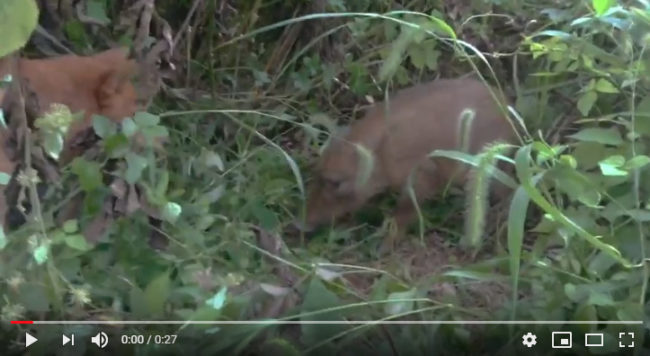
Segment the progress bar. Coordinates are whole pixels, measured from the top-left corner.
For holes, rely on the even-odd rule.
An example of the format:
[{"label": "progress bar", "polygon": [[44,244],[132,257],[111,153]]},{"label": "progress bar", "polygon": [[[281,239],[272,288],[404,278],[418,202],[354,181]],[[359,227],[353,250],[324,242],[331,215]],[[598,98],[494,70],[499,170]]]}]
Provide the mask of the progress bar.
[{"label": "progress bar", "polygon": [[265,320],[243,321],[189,321],[179,320],[157,321],[138,321],[126,320],[122,321],[92,320],[80,320],[76,321],[64,320],[55,321],[55,320],[41,321],[11,321],[11,324],[56,325],[175,325],[249,325],[362,325],[505,325],[515,325],[519,324],[526,325],[555,325],[566,324],[589,325],[602,325],[606,324],[615,325],[640,325],[644,322],[640,320],[622,321],[539,321],[527,320],[515,321],[509,320],[487,321],[466,320],[462,321],[455,320],[451,321],[416,321],[394,320],[381,320],[371,321],[353,320],[349,321],[341,320],[329,320],[324,321],[310,320],[306,321],[290,320]]}]

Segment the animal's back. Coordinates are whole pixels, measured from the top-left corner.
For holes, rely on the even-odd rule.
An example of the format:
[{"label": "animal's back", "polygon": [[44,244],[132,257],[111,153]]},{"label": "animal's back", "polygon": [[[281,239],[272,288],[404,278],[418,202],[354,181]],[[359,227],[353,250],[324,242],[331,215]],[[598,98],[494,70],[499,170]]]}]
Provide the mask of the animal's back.
[{"label": "animal's back", "polygon": [[137,96],[135,89],[130,80],[135,71],[135,62],[128,58],[128,51],[123,48],[115,48],[89,56],[68,55],[45,59],[27,59],[21,58],[18,63],[18,72],[33,92],[37,94],[39,107],[43,111],[47,111],[52,103],[65,104],[73,113],[84,112],[83,120],[74,121],[68,130],[63,151],[61,155],[61,162],[65,164],[71,157],[82,153],[73,147],[75,139],[91,125],[91,118],[93,114],[99,114],[117,122],[133,114],[137,108]]},{"label": "animal's back", "polygon": [[[34,92],[38,94],[40,100],[45,109],[52,103],[59,103],[67,105],[74,112],[83,110],[87,113],[103,113],[104,109],[98,100],[99,96],[98,90],[111,75],[129,75],[133,68],[133,62],[128,59],[126,51],[120,47],[102,52],[92,56],[83,56],[69,55],[45,59],[21,59],[19,63],[19,72],[26,80]],[[135,96],[131,87],[126,85],[120,85],[121,92],[113,96],[126,96],[130,98]]]},{"label": "animal's back", "polygon": [[[398,92],[390,98],[388,103],[379,103],[371,109],[360,123],[351,129],[349,140],[365,143],[370,139],[376,140],[379,131],[383,136],[377,152],[393,186],[401,185],[413,168],[424,160],[428,154],[437,149],[444,150],[460,150],[461,131],[460,120],[463,110],[470,109],[476,113],[469,127],[468,140],[470,153],[477,153],[487,144],[498,140],[511,141],[514,136],[512,128],[487,87],[480,81],[473,79],[442,79],[404,89]],[[455,162],[448,160],[436,162],[438,171],[442,174],[451,169]],[[372,135],[366,134],[374,130]]]},{"label": "animal's back", "polygon": [[[373,196],[389,188],[403,191],[399,199],[395,217],[398,226],[406,226],[414,215],[411,199],[402,189],[411,173],[415,173],[412,187],[418,198],[427,199],[436,194],[445,182],[457,173],[458,161],[443,158],[429,159],[428,154],[437,149],[448,150],[460,150],[460,116],[464,109],[472,109],[476,114],[471,123],[468,138],[469,152],[477,152],[484,146],[497,140],[512,141],[515,132],[487,87],[481,82],[471,79],[452,79],[435,81],[401,90],[391,96],[388,103],[379,103],[368,111],[364,118],[354,123],[343,139],[334,139],[321,158],[316,179],[310,184],[305,223],[306,227],[315,227],[359,208]],[[353,144],[363,146],[372,153],[375,159],[370,176],[359,185],[360,156]]]}]

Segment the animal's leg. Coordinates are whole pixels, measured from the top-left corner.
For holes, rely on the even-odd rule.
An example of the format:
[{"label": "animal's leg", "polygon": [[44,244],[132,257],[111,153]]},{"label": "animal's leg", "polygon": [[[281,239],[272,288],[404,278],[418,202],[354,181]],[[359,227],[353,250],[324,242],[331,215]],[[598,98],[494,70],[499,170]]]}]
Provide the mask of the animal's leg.
[{"label": "animal's leg", "polygon": [[436,174],[436,167],[434,163],[430,161],[426,161],[417,168],[412,174],[411,178],[402,190],[393,216],[396,228],[388,233],[382,245],[381,251],[391,251],[395,248],[395,243],[405,235],[410,224],[414,221],[417,216],[417,210],[409,192],[410,188],[416,198],[416,202],[419,206],[425,201],[433,196],[437,193],[440,183],[439,179]]}]

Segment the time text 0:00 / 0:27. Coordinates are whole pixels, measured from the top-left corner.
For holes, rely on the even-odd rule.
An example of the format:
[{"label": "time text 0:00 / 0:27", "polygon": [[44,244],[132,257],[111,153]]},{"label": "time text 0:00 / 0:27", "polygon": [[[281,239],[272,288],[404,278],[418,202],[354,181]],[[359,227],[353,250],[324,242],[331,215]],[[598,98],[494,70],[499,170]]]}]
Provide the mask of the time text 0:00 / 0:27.
[{"label": "time text 0:00 / 0:27", "polygon": [[177,338],[177,335],[143,335],[135,334],[133,335],[122,335],[120,338],[121,343],[127,345],[159,344],[167,344],[169,345],[174,344]]}]

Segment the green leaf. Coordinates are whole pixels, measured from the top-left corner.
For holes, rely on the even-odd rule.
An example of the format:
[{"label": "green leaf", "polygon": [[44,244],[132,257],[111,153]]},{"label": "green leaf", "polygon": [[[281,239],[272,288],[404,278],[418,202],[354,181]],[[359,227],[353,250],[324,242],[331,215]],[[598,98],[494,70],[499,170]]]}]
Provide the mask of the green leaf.
[{"label": "green leaf", "polygon": [[[589,301],[585,304],[580,304],[573,315],[573,320],[585,320],[594,321],[598,320],[598,314],[595,307]],[[584,330],[587,332],[590,330]]]},{"label": "green leaf", "polygon": [[169,172],[165,169],[161,174],[161,175],[156,185],[155,190],[156,197],[160,197],[164,199],[165,193],[167,192],[169,184]]},{"label": "green leaf", "polygon": [[436,42],[432,40],[431,41],[427,40],[422,43],[422,47],[424,51],[425,61],[426,65],[429,70],[436,70],[438,67],[438,59],[441,53],[437,50],[435,46]]},{"label": "green leaf", "polygon": [[[518,187],[515,192],[510,205],[507,224],[507,240],[509,252],[509,263],[512,288],[513,302],[517,302],[519,278],[520,274],[520,259],[524,237],[524,231],[527,212],[530,202],[530,198],[523,187]],[[511,320],[516,320],[516,304],[512,307]]]},{"label": "green leaf", "polygon": [[[545,198],[535,186],[535,184],[530,167],[530,159],[531,145],[526,145],[519,148],[515,156],[516,173],[519,180],[533,202],[539,206],[542,210],[550,215],[556,221],[560,223],[567,229],[583,238],[595,247],[605,252],[615,259],[624,266],[629,267],[633,264],[622,256],[621,252],[616,247],[601,241],[600,237],[592,235],[571,219],[567,217],[564,213],[545,199]],[[541,173],[535,177],[544,177]]]},{"label": "green leaf", "polygon": [[[325,312],[322,310],[339,307],[343,302],[317,278],[311,278],[311,281],[307,289],[301,309],[302,313],[301,320],[341,320],[341,311],[335,310]],[[329,325],[305,324],[301,326],[302,335],[302,340],[305,344],[314,345],[319,342],[326,340],[342,331],[342,328],[338,325]]]},{"label": "green leaf", "polygon": [[602,93],[618,93],[619,91],[612,83],[605,79],[601,78],[596,82],[595,86],[595,90]]},{"label": "green leaf", "polygon": [[130,118],[126,118],[121,122],[122,128],[122,133],[127,137],[131,137],[137,132],[138,128],[138,127],[134,121]]},{"label": "green leaf", "polygon": [[642,167],[650,163],[650,157],[649,157],[645,155],[637,155],[626,162],[624,167],[629,170],[637,169]]},{"label": "green leaf", "polygon": [[4,230],[4,228],[1,224],[0,226],[0,251],[4,249],[7,245],[8,243]]},{"label": "green leaf", "polygon": [[227,290],[229,289],[225,286],[223,286],[215,295],[208,299],[205,303],[212,308],[216,310],[220,310],[225,304],[227,295]]},{"label": "green leaf", "polygon": [[171,282],[169,278],[169,274],[166,272],[161,274],[149,283],[149,284],[144,291],[144,298],[147,304],[147,309],[152,316],[162,316],[164,312],[164,306],[170,292]]},{"label": "green leaf", "polygon": [[169,136],[167,129],[163,126],[157,125],[156,125],[148,127],[142,128],[141,132],[145,138],[148,145],[151,145],[154,141],[155,139],[160,138],[165,138]]},{"label": "green leaf", "polygon": [[67,236],[65,232],[57,229],[58,230],[56,230],[49,234],[50,241],[54,244],[58,244],[64,242],[66,236]]},{"label": "green leaf", "polygon": [[414,67],[420,70],[424,69],[426,61],[426,57],[424,51],[424,49],[420,46],[410,46],[407,51],[410,60]]},{"label": "green leaf", "polygon": [[[0,109],[0,128],[5,129],[7,129],[7,123],[5,118],[3,109],[1,107]],[[2,78],[0,78],[0,89],[5,89],[5,80],[4,82]],[[12,75],[8,74],[4,77],[8,77],[11,78],[11,76]]]},{"label": "green leaf", "polygon": [[404,52],[405,52],[409,45],[413,40],[413,38],[417,30],[405,27],[402,27],[402,30],[398,38],[393,42],[388,55],[383,61],[382,65],[379,72],[379,77],[382,82],[392,77],[396,73],[402,62]]},{"label": "green leaf", "polygon": [[591,110],[598,96],[596,92],[591,90],[584,93],[579,99],[577,103],[577,107],[583,116],[587,116]]},{"label": "green leaf", "polygon": [[76,219],[72,219],[64,222],[62,228],[65,233],[70,234],[76,233],[78,230],[78,222]]},{"label": "green leaf", "polygon": [[140,128],[150,127],[153,126],[157,125],[160,121],[160,120],[159,116],[151,114],[147,112],[137,112],[134,117],[133,119],[136,125]]},{"label": "green leaf", "polygon": [[298,356],[302,354],[296,346],[295,346],[289,341],[285,339],[277,337],[268,340],[264,342],[261,349],[264,349],[266,354],[273,355]]},{"label": "green leaf", "polygon": [[622,321],[635,320],[641,320],[644,314],[643,305],[637,303],[627,302],[617,308],[616,312],[618,319]]},{"label": "green leaf", "polygon": [[64,139],[62,134],[58,132],[48,131],[41,131],[40,134],[43,148],[48,155],[55,160],[58,160],[60,154],[63,148]]},{"label": "green leaf", "polygon": [[597,207],[600,202],[602,198],[601,194],[598,191],[594,190],[584,190],[580,192],[579,191],[577,198],[579,201],[586,205],[590,207]]},{"label": "green leaf", "polygon": [[564,148],[563,146],[555,147],[550,146],[543,142],[536,141],[532,143],[532,146],[537,153],[537,163],[540,164],[547,161],[552,158],[556,157]]},{"label": "green leaf", "polygon": [[650,95],[646,95],[639,103],[636,108],[636,112],[637,118],[635,125],[635,129],[637,133],[640,133],[650,137]]},{"label": "green leaf", "polygon": [[92,123],[94,131],[100,138],[104,139],[116,133],[117,129],[116,124],[106,117],[101,115],[93,115],[92,119]]},{"label": "green leaf", "polygon": [[83,235],[79,234],[74,234],[70,235],[66,235],[64,238],[65,243],[71,248],[76,250],[83,251],[88,251],[92,249],[92,246],[88,244],[88,243]]},{"label": "green leaf", "polygon": [[252,213],[259,222],[263,229],[272,230],[279,224],[277,215],[273,211],[266,207],[262,201],[257,200],[252,203],[251,208]]},{"label": "green leaf", "polygon": [[182,209],[180,205],[176,203],[172,202],[167,202],[164,206],[162,210],[162,216],[163,220],[164,220],[171,223],[175,223],[182,211]]},{"label": "green leaf", "polygon": [[595,142],[577,142],[574,146],[572,154],[577,161],[581,169],[591,169],[597,166],[599,160],[608,155],[608,147],[602,144]]},{"label": "green leaf", "polygon": [[111,158],[117,158],[124,157],[128,153],[129,147],[129,141],[126,135],[122,133],[112,135],[107,138],[103,140],[104,147],[106,151]]},{"label": "green leaf", "polygon": [[457,37],[452,27],[445,22],[445,21],[433,16],[429,16],[429,18],[435,28],[436,29],[441,32],[449,36],[454,39],[458,38]]},{"label": "green leaf", "polygon": [[591,291],[588,298],[588,303],[592,305],[601,306],[613,306],[616,304],[612,298],[612,296],[598,291]]},{"label": "green leaf", "polygon": [[10,181],[11,179],[11,175],[7,173],[3,172],[0,172],[0,185],[7,185]]},{"label": "green leaf", "polygon": [[87,15],[91,18],[102,24],[106,24],[110,23],[110,19],[108,17],[106,13],[105,5],[105,1],[101,0],[89,0],[86,5],[87,11]]},{"label": "green leaf", "polygon": [[632,209],[630,210],[621,210],[619,214],[617,214],[618,216],[623,215],[629,216],[630,217],[640,222],[650,222],[650,212],[649,210],[639,209]]},{"label": "green leaf", "polygon": [[221,314],[221,312],[212,308],[208,306],[200,306],[194,310],[186,309],[181,309],[179,308],[175,310],[175,313],[181,316],[183,320],[200,321],[213,321],[218,319]]},{"label": "green leaf", "polygon": [[204,150],[202,156],[202,160],[205,166],[208,167],[215,167],[221,172],[223,172],[224,168],[224,164],[221,158],[218,153],[212,151],[206,150]]},{"label": "green leaf", "polygon": [[603,175],[606,176],[624,176],[628,175],[628,172],[618,168],[622,167],[625,163],[625,158],[620,155],[614,155],[598,162],[599,166]]},{"label": "green leaf", "polygon": [[130,291],[129,296],[129,304],[131,312],[134,317],[144,318],[148,318],[148,307],[146,298],[144,292],[139,288],[134,286]]},{"label": "green leaf", "polygon": [[573,169],[576,169],[577,167],[577,162],[575,158],[573,156],[569,155],[561,155],[559,158],[559,163],[567,166]]},{"label": "green leaf", "polygon": [[583,129],[575,134],[567,136],[573,138],[580,141],[593,142],[609,145],[618,146],[624,143],[619,131],[613,127],[611,128],[589,128]]},{"label": "green leaf", "polygon": [[47,297],[52,295],[45,285],[38,283],[27,283],[21,286],[19,294],[21,298],[20,302],[29,312],[46,312],[50,311],[50,298]]},{"label": "green leaf", "polygon": [[42,265],[44,263],[48,260],[49,250],[49,244],[45,242],[42,242],[32,253],[34,259],[38,265]]},{"label": "green leaf", "polygon": [[592,6],[593,6],[596,13],[596,15],[600,16],[602,15],[613,6],[616,0],[592,0]]},{"label": "green leaf", "polygon": [[416,296],[417,288],[413,288],[407,291],[390,293],[387,299],[395,301],[387,304],[386,304],[384,309],[386,313],[390,315],[394,315],[406,313],[414,309],[415,304],[413,300]]},{"label": "green leaf", "polygon": [[[476,155],[472,155],[462,152],[450,150],[435,150],[429,154],[429,157],[443,157],[456,160],[462,163],[470,165],[478,168],[479,159]],[[498,180],[498,181],[511,188],[515,189],[519,186],[514,179],[500,169],[493,166],[490,172],[491,176]]]},{"label": "green leaf", "polygon": [[34,0],[2,0],[0,3],[0,32],[2,39],[0,42],[0,58],[5,56],[19,49],[25,45],[29,39],[33,30],[36,28],[39,14],[39,10]]},{"label": "green leaf", "polygon": [[71,19],[66,21],[64,26],[64,30],[67,37],[76,47],[82,48],[87,45],[90,40],[83,23],[80,20]]},{"label": "green leaf", "polygon": [[125,178],[127,182],[133,184],[139,180],[142,174],[143,170],[147,167],[148,163],[145,158],[130,151],[126,156],[127,168],[125,174]]},{"label": "green leaf", "polygon": [[79,179],[82,190],[89,192],[102,186],[103,182],[103,176],[101,171],[101,167],[99,163],[86,160],[80,157],[76,157],[73,161],[71,166],[71,170]]}]

